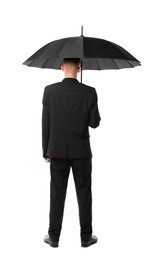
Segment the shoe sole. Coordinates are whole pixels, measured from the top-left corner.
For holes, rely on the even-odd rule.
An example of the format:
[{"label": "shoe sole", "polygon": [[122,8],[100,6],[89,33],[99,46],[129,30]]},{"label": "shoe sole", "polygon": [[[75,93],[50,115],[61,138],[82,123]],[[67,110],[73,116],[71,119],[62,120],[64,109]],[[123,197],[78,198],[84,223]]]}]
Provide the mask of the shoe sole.
[{"label": "shoe sole", "polygon": [[48,241],[44,240],[44,242],[48,244],[52,247],[57,248],[58,247],[58,243],[52,243]]},{"label": "shoe sole", "polygon": [[81,247],[88,247],[92,245],[97,243],[97,241],[93,241],[95,242],[83,242],[81,243]]}]

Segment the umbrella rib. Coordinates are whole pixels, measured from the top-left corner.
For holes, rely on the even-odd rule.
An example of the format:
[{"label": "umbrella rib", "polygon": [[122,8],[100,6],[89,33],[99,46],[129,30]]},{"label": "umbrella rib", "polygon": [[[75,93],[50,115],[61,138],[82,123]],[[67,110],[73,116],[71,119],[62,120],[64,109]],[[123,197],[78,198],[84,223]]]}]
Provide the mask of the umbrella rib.
[{"label": "umbrella rib", "polygon": [[41,67],[44,68],[45,64],[48,62],[49,58],[47,58],[47,60],[43,63]]},{"label": "umbrella rib", "polygon": [[28,65],[29,67],[33,62],[34,64],[35,58],[33,61],[32,59]]},{"label": "umbrella rib", "polygon": [[113,58],[112,60],[116,66],[117,68],[118,70],[119,68]]},{"label": "umbrella rib", "polygon": [[100,66],[99,65],[97,57],[96,60],[99,70],[101,70]]},{"label": "umbrella rib", "polygon": [[130,65],[131,67],[135,67],[127,60],[126,60]]}]

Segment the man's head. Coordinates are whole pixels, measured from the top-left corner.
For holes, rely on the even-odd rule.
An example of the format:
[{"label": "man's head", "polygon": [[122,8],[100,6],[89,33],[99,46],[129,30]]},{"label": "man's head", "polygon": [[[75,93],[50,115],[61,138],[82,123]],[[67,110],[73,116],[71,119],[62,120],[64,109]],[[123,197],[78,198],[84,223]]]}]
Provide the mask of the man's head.
[{"label": "man's head", "polygon": [[65,58],[62,63],[61,68],[62,72],[63,70],[65,74],[65,77],[72,77],[76,78],[78,73],[79,72],[81,68],[80,67],[80,59],[78,58]]}]

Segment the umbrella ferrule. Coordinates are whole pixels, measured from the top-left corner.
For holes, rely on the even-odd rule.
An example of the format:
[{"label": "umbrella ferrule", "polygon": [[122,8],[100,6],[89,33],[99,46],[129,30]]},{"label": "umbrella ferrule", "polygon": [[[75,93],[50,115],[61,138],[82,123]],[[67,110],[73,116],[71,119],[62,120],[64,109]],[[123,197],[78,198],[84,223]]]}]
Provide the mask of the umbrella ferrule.
[{"label": "umbrella ferrule", "polygon": [[83,37],[83,24],[81,27],[81,37]]}]

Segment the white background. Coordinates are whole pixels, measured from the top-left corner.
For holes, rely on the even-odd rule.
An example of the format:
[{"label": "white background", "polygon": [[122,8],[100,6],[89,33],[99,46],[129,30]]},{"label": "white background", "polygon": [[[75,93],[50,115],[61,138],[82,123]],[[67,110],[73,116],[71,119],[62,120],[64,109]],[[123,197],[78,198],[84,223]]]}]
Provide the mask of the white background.
[{"label": "white background", "polygon": [[[161,84],[160,75],[161,69],[160,38],[160,15],[159,0],[148,1],[140,0],[131,1],[125,0],[101,1],[28,1],[4,1],[1,5],[0,25],[1,48],[0,63],[0,120],[1,124],[0,145],[1,160],[0,169],[0,198],[1,202],[0,227],[0,234],[1,260],[12,259],[72,259],[121,259],[126,260],[161,259],[161,188]],[[41,47],[51,41],[61,38],[80,35],[81,25],[84,25],[84,36],[103,38],[114,42],[120,45],[141,61],[142,66],[133,69],[97,71],[83,71],[83,82],[96,88],[101,119],[101,125],[96,129],[90,129],[90,138],[93,155],[93,231],[99,240],[98,244],[86,249],[80,248],[78,209],[72,172],[69,179],[63,225],[59,248],[53,249],[42,241],[48,230],[49,196],[49,164],[42,159],[41,133],[42,94],[45,86],[63,79],[62,71],[47,69],[30,68],[21,64]]]}]

